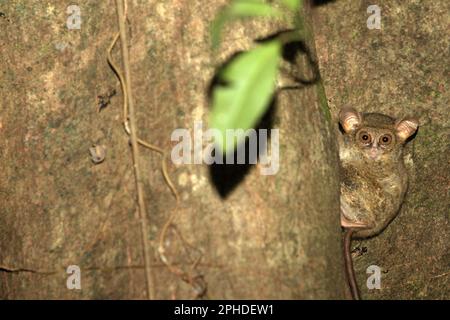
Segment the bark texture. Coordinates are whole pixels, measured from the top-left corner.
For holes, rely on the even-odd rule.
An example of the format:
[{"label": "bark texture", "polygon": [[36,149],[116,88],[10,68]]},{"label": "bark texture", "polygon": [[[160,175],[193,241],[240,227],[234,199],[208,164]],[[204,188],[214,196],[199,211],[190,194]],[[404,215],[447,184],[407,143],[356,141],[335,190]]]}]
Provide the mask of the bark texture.
[{"label": "bark texture", "polygon": [[[121,97],[119,84],[106,62],[106,50],[117,30],[115,8],[112,1],[79,1],[82,21],[81,30],[67,30],[66,3],[56,1],[13,1],[0,1],[1,49],[0,180],[0,298],[84,298],[145,298],[144,270],[131,157],[127,138],[121,126]],[[175,222],[164,243],[169,260],[191,276],[202,276],[207,289],[207,298],[344,298],[345,290],[339,221],[339,186],[337,174],[337,149],[321,82],[314,81],[300,89],[280,92],[270,115],[272,128],[280,128],[280,171],[274,176],[261,176],[257,165],[250,167],[244,176],[237,168],[211,168],[205,165],[169,165],[169,172],[181,195],[182,201]],[[171,134],[176,127],[192,129],[195,121],[206,120],[208,112],[206,94],[217,64],[209,50],[209,23],[224,1],[129,1],[130,49],[133,91],[137,112],[139,136],[167,150],[172,149]],[[143,150],[139,160],[145,175],[146,196],[153,262],[153,281],[157,299],[194,298],[196,289],[169,271],[161,261],[156,251],[161,230],[176,204],[161,175],[159,154]],[[228,27],[218,62],[224,61],[235,52],[249,48],[255,38],[266,36],[287,26],[285,22],[271,23],[259,22],[236,23]],[[81,267],[81,290],[68,290],[66,269],[70,264]],[[307,54],[297,56],[297,71],[306,78],[314,78],[314,68]],[[94,166],[87,151],[94,144],[106,146],[106,160]],[[118,92],[101,112],[97,112],[98,96],[106,96],[113,88]],[[309,56],[314,62],[315,54],[310,22],[307,18]],[[113,59],[120,61],[117,47]]]},{"label": "bark texture", "polygon": [[[410,180],[407,198],[399,215],[381,235],[370,240],[355,242],[353,250],[356,271],[363,299],[450,299],[450,257],[449,253],[450,233],[449,213],[450,203],[450,140],[449,66],[448,62],[449,48],[448,13],[450,8],[448,1],[363,1],[341,0],[319,7],[314,13],[315,38],[320,68],[334,120],[343,105],[350,105],[362,111],[384,113],[397,117],[411,115],[419,117],[421,125],[415,139],[409,144],[406,157]],[[382,269],[381,290],[368,290],[366,284],[367,277],[366,270],[370,265],[377,265]],[[381,9],[381,30],[369,30],[366,25],[369,15],[366,8],[376,3]]]}]

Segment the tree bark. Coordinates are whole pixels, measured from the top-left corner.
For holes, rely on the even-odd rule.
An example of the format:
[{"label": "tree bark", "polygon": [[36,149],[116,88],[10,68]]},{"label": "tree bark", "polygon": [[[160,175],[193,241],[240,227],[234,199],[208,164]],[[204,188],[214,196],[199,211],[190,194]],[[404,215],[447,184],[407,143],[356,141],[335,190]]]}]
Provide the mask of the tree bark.
[{"label": "tree bark", "polygon": [[[115,7],[108,2],[80,1],[82,23],[80,30],[68,30],[66,7],[60,3],[12,1],[1,5],[1,63],[0,164],[0,298],[85,298],[145,298],[144,264],[129,141],[121,125],[122,98],[118,81],[106,62],[106,50],[117,31]],[[160,155],[142,148],[139,163],[143,168],[152,262],[152,281],[157,299],[191,299],[207,288],[203,298],[220,299],[260,298],[291,299],[305,298],[338,299],[346,297],[339,219],[339,192],[337,149],[322,85],[318,79],[296,90],[280,90],[268,115],[272,128],[280,129],[280,170],[275,176],[260,175],[259,165],[247,167],[168,164],[168,170],[182,198],[175,220],[163,242],[167,258],[192,281],[188,281],[170,272],[162,262],[157,251],[160,233],[170,214],[176,208],[174,199],[161,174]],[[206,121],[208,114],[207,90],[213,78],[216,66],[238,51],[250,48],[254,39],[266,36],[288,26],[281,22],[272,23],[262,20],[233,24],[227,28],[219,59],[215,60],[210,52],[209,24],[224,1],[153,1],[129,3],[130,50],[132,87],[138,119],[138,135],[169,152],[174,145],[169,139],[175,128],[187,128],[192,132],[195,121]],[[315,52],[309,11],[305,12],[307,30],[306,51],[296,57],[296,67],[285,63],[286,68],[310,79],[315,77]],[[81,269],[81,290],[68,290],[66,268],[75,264]],[[93,144],[106,146],[106,159],[96,166],[90,159],[89,149]],[[108,96],[114,89],[117,93],[109,105],[98,112],[98,96]],[[114,51],[115,62],[122,60],[117,46]]]},{"label": "tree bark", "polygon": [[[419,2],[409,1],[365,1],[339,0],[317,8],[314,13],[315,38],[321,71],[333,119],[337,119],[338,110],[346,104],[365,112],[380,112],[396,117],[411,115],[419,118],[420,126],[416,138],[409,143],[405,157],[409,175],[409,189],[400,213],[382,234],[372,239],[354,242],[353,252],[355,268],[363,299],[450,299],[449,271],[450,259],[449,253],[450,233],[449,213],[450,201],[450,169],[449,154],[450,150],[448,70],[448,54],[449,42],[446,18],[449,7],[448,1]],[[368,289],[366,282],[369,276],[366,271],[372,264],[381,268],[381,289]],[[379,5],[381,17],[381,29],[368,29],[366,22],[370,15],[366,9],[373,4]]]}]

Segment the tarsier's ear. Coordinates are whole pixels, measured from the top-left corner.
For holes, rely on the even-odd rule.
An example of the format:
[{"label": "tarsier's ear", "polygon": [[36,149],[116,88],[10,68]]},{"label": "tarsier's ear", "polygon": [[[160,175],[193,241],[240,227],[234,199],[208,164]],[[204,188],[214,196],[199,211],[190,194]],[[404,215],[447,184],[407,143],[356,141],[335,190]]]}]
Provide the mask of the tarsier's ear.
[{"label": "tarsier's ear", "polygon": [[417,131],[419,124],[418,120],[414,118],[408,117],[397,121],[395,127],[397,136],[403,141],[405,141]]},{"label": "tarsier's ear", "polygon": [[339,120],[342,127],[346,133],[352,132],[354,131],[361,125],[362,121],[362,117],[360,113],[354,109],[350,107],[346,107],[342,108],[339,114]]}]

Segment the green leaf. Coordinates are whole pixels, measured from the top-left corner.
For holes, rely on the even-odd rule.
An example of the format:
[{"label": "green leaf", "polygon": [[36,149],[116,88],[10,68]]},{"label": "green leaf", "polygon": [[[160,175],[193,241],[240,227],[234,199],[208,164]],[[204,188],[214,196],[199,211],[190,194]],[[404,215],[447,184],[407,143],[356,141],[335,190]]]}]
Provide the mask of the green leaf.
[{"label": "green leaf", "polygon": [[231,20],[230,19],[227,11],[222,11],[217,15],[212,23],[211,28],[211,38],[212,48],[216,50],[219,46],[221,39],[221,33],[223,28],[227,21]]},{"label": "green leaf", "polygon": [[217,48],[220,42],[221,32],[227,22],[230,22],[239,19],[243,18],[256,17],[276,17],[281,15],[281,12],[277,9],[266,3],[262,0],[233,0],[230,5],[226,7],[218,13],[212,24],[211,29],[211,34],[212,44],[213,48]]},{"label": "green leaf", "polygon": [[291,10],[294,11],[298,10],[303,4],[301,3],[304,1],[300,0],[281,0],[282,3]]},{"label": "green leaf", "polygon": [[220,136],[216,136],[215,144],[225,153],[234,149],[237,144],[242,141],[245,135],[238,136],[237,141],[226,141],[226,129],[243,129],[244,131],[253,127],[260,119],[266,110],[268,106],[275,89],[275,84],[281,52],[281,46],[280,42],[275,40],[270,42],[264,43],[253,49],[240,55],[227,66],[222,71],[219,75],[220,80],[227,84],[226,86],[217,86],[213,93],[213,105],[210,117],[210,127],[217,129]]},{"label": "green leaf", "polygon": [[260,0],[234,0],[229,8],[230,15],[235,18],[248,17],[264,16],[268,17],[272,16],[278,16],[281,14],[279,10],[264,2]]}]

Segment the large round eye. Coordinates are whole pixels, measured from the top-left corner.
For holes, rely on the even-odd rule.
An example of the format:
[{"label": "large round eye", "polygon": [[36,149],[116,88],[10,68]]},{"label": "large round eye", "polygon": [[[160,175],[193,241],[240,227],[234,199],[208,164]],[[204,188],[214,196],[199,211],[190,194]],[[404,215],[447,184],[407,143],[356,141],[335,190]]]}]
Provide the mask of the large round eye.
[{"label": "large round eye", "polygon": [[389,145],[392,141],[392,136],[389,134],[385,134],[381,136],[379,140],[379,143],[383,145]]},{"label": "large round eye", "polygon": [[360,133],[359,131],[358,137],[359,141],[364,144],[370,144],[372,140],[372,138],[370,134],[366,131],[361,131]]}]

